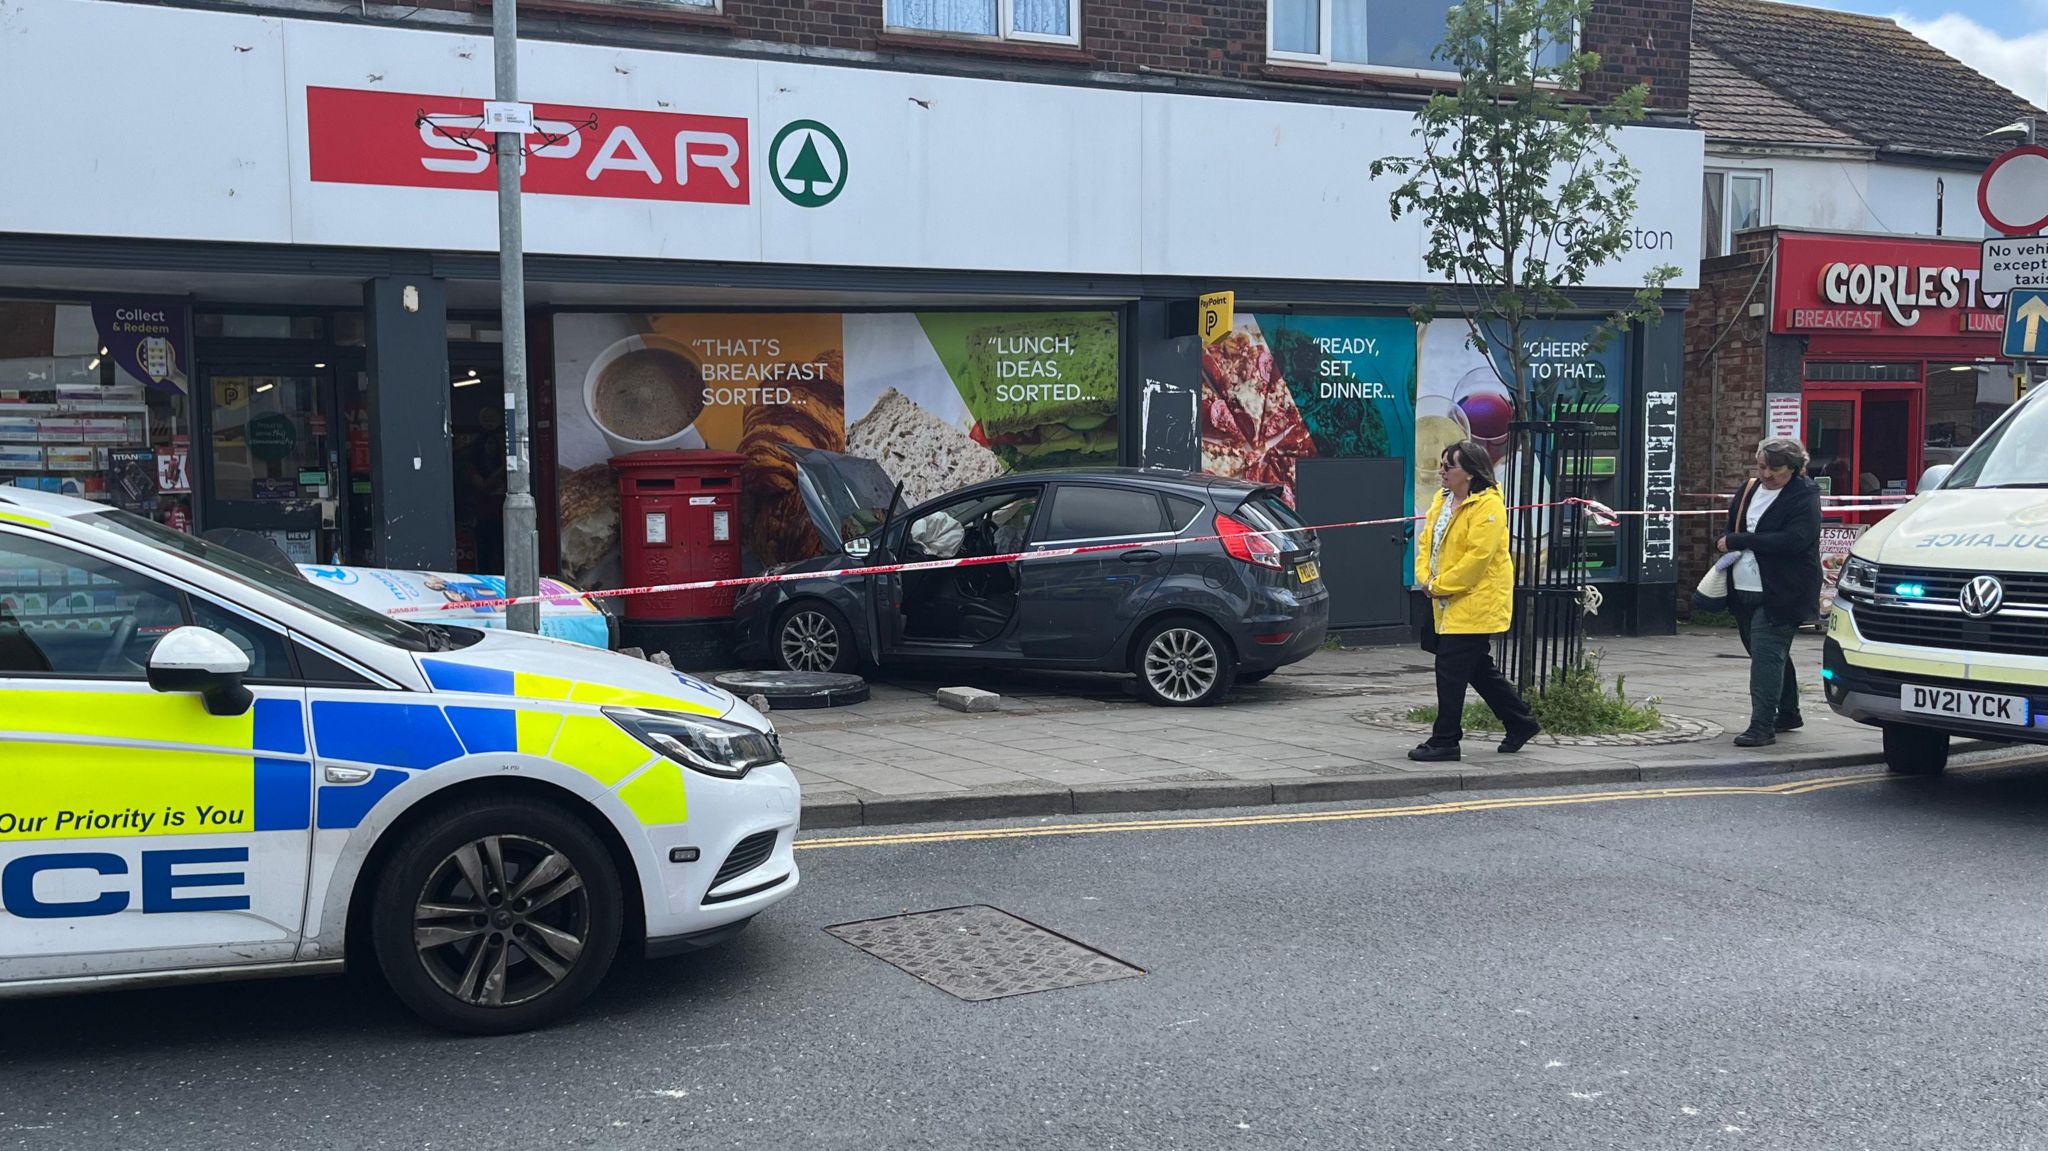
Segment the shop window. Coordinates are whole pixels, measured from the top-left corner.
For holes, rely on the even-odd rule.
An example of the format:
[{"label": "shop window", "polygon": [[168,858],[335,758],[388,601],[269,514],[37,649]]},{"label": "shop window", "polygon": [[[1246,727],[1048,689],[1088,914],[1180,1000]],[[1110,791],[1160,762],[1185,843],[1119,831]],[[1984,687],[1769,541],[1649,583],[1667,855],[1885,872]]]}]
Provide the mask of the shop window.
[{"label": "shop window", "polygon": [[1770,221],[1768,173],[1756,171],[1709,171],[1704,174],[1703,197],[1703,257],[1710,258],[1733,252],[1734,237],[1737,232],[1766,226]]},{"label": "shop window", "polygon": [[0,485],[31,488],[109,503],[181,528],[190,527],[188,359],[185,312],[177,306],[117,298],[91,303],[0,301]]},{"label": "shop window", "polygon": [[[1434,53],[1445,37],[1448,18],[1457,0],[1269,0],[1269,56],[1276,61],[1320,65],[1348,70],[1383,71],[1428,78],[1456,76]],[[1575,42],[1548,41],[1532,46],[1532,61],[1538,68],[1558,66],[1577,47]]]},{"label": "shop window", "polygon": [[1917,362],[1808,361],[1804,367],[1807,381],[1832,383],[1895,382],[1919,382],[1921,365]]},{"label": "shop window", "polygon": [[1079,43],[1080,0],[887,0],[885,7],[886,24],[890,30],[940,33],[1026,42],[1073,44]]},{"label": "shop window", "polygon": [[1954,363],[1932,363],[1927,366],[1925,443],[1928,463],[1951,463],[2015,401],[2017,392],[2013,364],[1999,362],[1962,362]]}]

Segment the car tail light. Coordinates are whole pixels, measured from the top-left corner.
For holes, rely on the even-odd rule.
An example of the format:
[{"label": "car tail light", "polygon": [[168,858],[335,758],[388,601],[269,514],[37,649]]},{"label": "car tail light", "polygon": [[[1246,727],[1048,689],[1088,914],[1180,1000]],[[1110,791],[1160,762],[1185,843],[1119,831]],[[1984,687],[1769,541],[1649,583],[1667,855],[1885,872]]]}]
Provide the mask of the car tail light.
[{"label": "car tail light", "polygon": [[1275,542],[1238,520],[1226,514],[1219,514],[1215,521],[1215,530],[1229,555],[1238,560],[1277,570],[1281,568],[1280,549]]}]

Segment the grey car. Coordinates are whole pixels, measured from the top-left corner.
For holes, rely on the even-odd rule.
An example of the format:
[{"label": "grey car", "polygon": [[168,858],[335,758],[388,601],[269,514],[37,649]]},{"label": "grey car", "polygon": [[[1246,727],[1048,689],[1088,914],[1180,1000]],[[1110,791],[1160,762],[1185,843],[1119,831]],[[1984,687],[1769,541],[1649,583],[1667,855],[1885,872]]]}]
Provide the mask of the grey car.
[{"label": "grey car", "polygon": [[[775,570],[819,574],[820,578],[754,585],[739,598],[735,612],[737,654],[751,666],[808,671],[850,671],[870,663],[884,668],[964,666],[1132,672],[1145,699],[1163,706],[1216,704],[1238,682],[1252,682],[1319,649],[1328,625],[1328,593],[1319,568],[1319,542],[1274,487],[1182,471],[1118,468],[1021,473],[975,484],[903,512],[896,508],[896,489],[872,460],[792,447],[804,499],[828,549],[826,554]],[[1108,550],[916,572],[830,576],[852,568],[1103,544],[1121,545]]]}]

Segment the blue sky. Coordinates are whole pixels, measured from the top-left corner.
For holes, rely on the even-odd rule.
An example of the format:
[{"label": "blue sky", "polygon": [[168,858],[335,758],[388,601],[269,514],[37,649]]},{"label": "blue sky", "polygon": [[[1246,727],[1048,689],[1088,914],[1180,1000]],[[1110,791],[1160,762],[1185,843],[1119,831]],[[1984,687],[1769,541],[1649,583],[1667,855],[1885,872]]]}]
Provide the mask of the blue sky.
[{"label": "blue sky", "polygon": [[2011,0],[2005,4],[1989,0],[1803,0],[1812,5],[1896,18],[1904,27],[2032,101],[2038,107],[2048,108],[2048,0]]}]

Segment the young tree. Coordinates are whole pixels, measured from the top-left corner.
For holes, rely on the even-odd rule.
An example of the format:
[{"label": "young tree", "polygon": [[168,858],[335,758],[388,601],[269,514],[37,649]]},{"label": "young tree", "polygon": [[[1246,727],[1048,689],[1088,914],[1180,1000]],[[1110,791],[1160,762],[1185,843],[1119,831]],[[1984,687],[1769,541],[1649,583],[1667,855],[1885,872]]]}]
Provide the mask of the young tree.
[{"label": "young tree", "polygon": [[[1485,356],[1512,394],[1521,419],[1542,419],[1553,414],[1557,380],[1532,395],[1528,339],[1570,307],[1568,292],[1629,247],[1639,176],[1613,142],[1616,128],[1643,118],[1648,88],[1637,84],[1602,108],[1580,98],[1583,82],[1599,69],[1599,54],[1578,50],[1576,33],[1588,16],[1592,0],[1466,0],[1449,11],[1446,36],[1435,53],[1461,76],[1456,93],[1434,95],[1417,114],[1413,133],[1421,155],[1384,157],[1370,166],[1374,178],[1389,174],[1403,178],[1389,198],[1393,218],[1419,212],[1429,230],[1426,267],[1448,281],[1417,314],[1426,321],[1449,302],[1470,325],[1470,343]],[[1638,320],[1656,320],[1661,290],[1680,270],[1667,264],[1650,271],[1630,306],[1615,310],[1596,331],[1601,342]]]}]

